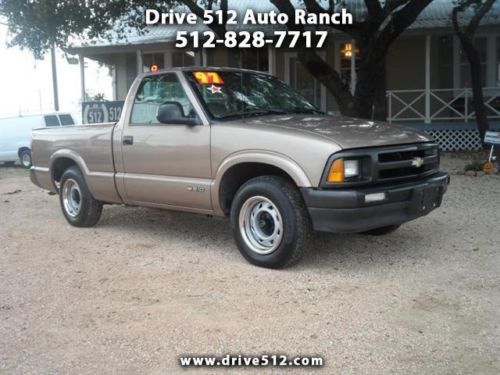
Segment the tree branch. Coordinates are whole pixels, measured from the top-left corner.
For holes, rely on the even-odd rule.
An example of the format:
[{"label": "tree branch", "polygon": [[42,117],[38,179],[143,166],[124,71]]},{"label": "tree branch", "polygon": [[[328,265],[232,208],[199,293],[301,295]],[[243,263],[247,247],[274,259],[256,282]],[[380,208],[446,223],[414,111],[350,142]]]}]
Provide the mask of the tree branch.
[{"label": "tree branch", "polygon": [[403,32],[412,24],[414,23],[421,13],[433,0],[409,0],[403,8],[393,13],[390,20],[381,32],[379,37],[380,45],[386,48]]},{"label": "tree branch", "polygon": [[368,17],[380,18],[382,15],[382,8],[380,4],[379,0],[364,0],[366,8],[367,8],[368,12]]},{"label": "tree branch", "polygon": [[[330,4],[330,9],[325,9],[321,6],[319,4],[316,0],[303,0],[305,6],[308,13],[318,14],[323,13],[334,14],[335,10],[333,3]],[[358,37],[360,30],[363,26],[363,24],[358,22],[353,22],[353,25],[328,25],[333,29],[348,34],[354,38]],[[378,2],[378,0],[366,0],[369,1],[374,1]]]},{"label": "tree branch", "polygon": [[485,15],[492,7],[495,1],[496,0],[486,0],[485,2],[480,5],[479,9],[469,23],[469,24],[466,29],[466,33],[470,34],[471,35],[475,34],[476,31],[482,19]]}]

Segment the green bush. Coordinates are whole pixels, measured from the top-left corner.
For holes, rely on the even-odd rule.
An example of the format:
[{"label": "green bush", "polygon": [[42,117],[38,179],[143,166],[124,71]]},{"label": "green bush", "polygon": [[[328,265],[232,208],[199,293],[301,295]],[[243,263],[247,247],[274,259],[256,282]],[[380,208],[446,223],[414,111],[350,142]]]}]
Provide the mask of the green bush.
[{"label": "green bush", "polygon": [[485,162],[483,161],[477,160],[475,160],[465,166],[465,171],[473,171],[477,172],[479,171],[483,171],[483,166]]}]

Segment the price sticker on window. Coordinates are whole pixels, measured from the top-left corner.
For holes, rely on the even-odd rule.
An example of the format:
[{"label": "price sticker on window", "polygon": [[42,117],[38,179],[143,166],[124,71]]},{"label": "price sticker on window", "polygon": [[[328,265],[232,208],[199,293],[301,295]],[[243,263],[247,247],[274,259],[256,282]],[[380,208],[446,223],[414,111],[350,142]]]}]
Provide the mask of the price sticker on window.
[{"label": "price sticker on window", "polygon": [[221,85],[225,84],[221,76],[216,72],[204,72],[198,71],[200,72],[195,72],[193,73],[199,85]]}]

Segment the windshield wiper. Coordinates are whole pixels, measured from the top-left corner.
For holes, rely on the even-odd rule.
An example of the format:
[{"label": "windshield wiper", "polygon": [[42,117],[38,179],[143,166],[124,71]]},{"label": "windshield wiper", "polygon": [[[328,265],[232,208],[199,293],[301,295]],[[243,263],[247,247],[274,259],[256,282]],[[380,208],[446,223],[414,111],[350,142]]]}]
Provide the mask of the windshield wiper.
[{"label": "windshield wiper", "polygon": [[246,117],[255,116],[270,115],[281,114],[285,114],[290,113],[284,110],[276,109],[264,109],[260,110],[256,110],[248,111],[233,113],[225,115],[219,117],[219,119],[226,119],[236,117]]},{"label": "windshield wiper", "polygon": [[325,112],[316,109],[308,108],[302,108],[296,107],[298,108],[294,108],[288,113],[301,114],[325,114]]}]

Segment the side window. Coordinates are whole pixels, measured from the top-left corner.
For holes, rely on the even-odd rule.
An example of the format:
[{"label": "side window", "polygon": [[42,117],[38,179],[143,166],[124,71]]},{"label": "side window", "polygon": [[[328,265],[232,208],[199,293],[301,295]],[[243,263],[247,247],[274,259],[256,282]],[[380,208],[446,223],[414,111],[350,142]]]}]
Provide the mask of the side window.
[{"label": "side window", "polygon": [[75,124],[73,119],[71,115],[69,114],[61,114],[63,115],[59,115],[59,118],[62,126],[70,125],[74,125]]},{"label": "side window", "polygon": [[60,126],[60,123],[58,118],[57,115],[48,115],[44,116],[46,126],[49,127]]},{"label": "side window", "polygon": [[185,116],[194,117],[195,113],[193,108],[180,82],[175,74],[164,74],[166,75],[146,77],[142,82],[137,93],[132,110],[130,125],[137,124],[160,124],[156,118],[157,112],[160,105],[166,102],[179,102],[183,108]]}]

